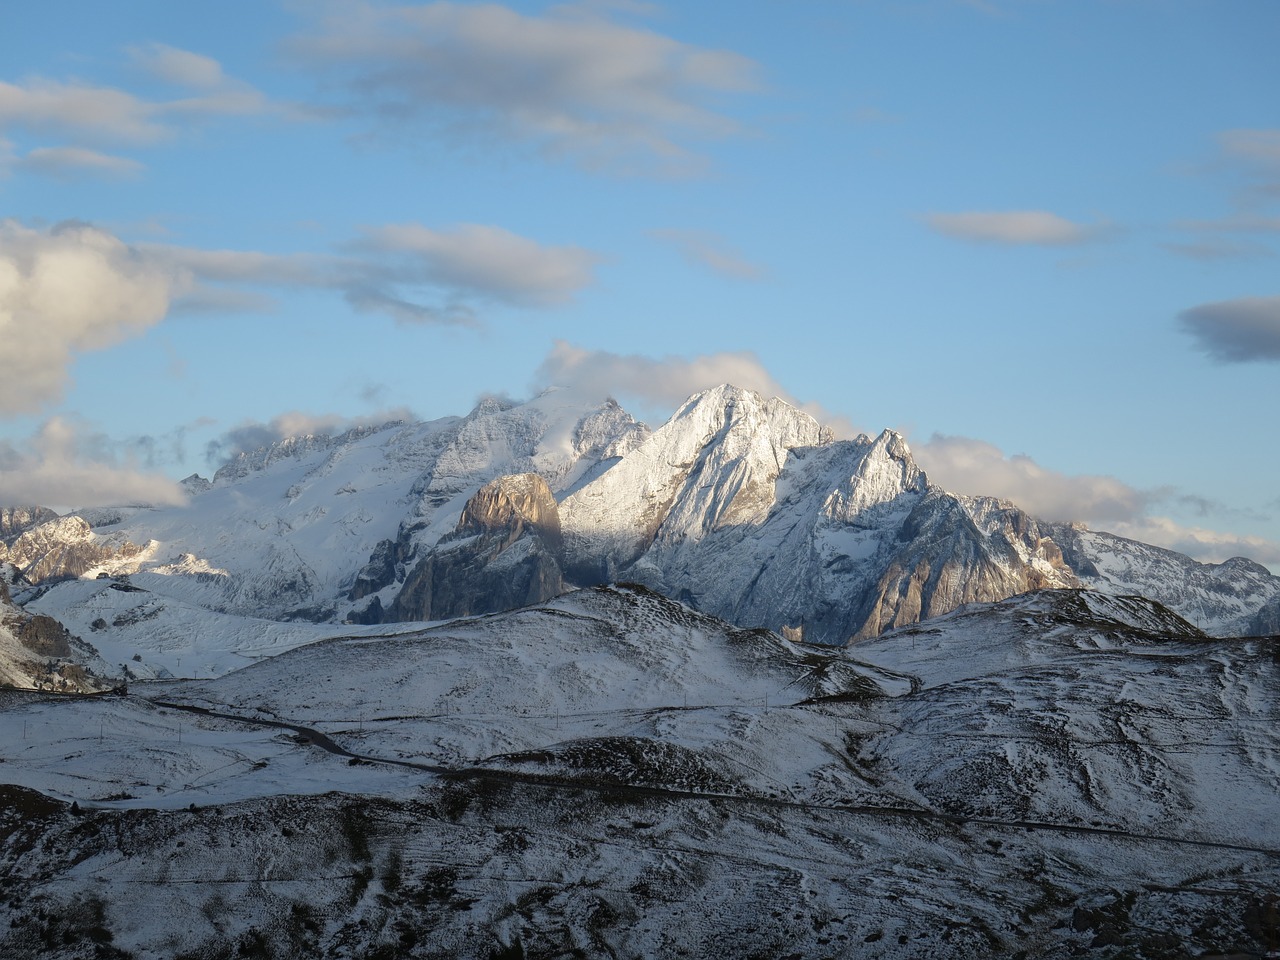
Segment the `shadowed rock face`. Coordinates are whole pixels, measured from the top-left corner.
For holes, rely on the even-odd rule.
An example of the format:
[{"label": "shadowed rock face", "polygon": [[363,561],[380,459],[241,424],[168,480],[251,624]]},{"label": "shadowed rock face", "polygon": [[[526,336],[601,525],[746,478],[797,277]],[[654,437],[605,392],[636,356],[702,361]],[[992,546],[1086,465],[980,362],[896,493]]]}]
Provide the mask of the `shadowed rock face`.
[{"label": "shadowed rock face", "polygon": [[443,540],[416,566],[385,616],[388,621],[432,620],[494,612],[544,601],[568,589],[560,563],[561,535],[557,505],[548,484],[536,474],[528,473],[498,478],[481,488],[466,504],[454,533]]},{"label": "shadowed rock face", "polygon": [[36,615],[18,627],[16,634],[19,640],[26,648],[39,655],[49,657],[71,657],[70,633],[59,621],[44,615]]}]

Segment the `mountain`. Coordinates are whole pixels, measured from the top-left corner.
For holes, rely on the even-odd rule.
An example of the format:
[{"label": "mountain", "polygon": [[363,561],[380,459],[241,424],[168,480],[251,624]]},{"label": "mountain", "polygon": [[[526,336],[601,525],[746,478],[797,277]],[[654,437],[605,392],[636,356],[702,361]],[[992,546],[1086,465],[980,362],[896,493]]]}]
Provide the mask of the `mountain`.
[{"label": "mountain", "polygon": [[[784,402],[725,384],[693,396],[653,432],[612,402],[587,403],[567,391],[550,390],[524,404],[488,397],[465,417],[360,428],[341,435],[292,438],[236,457],[207,481],[189,477],[190,503],[176,508],[123,507],[55,517],[31,508],[0,516],[5,556],[41,587],[32,609],[64,622],[81,636],[100,619],[94,639],[158,672],[177,670],[178,610],[234,619],[205,635],[247,637],[251,621],[272,621],[263,631],[283,639],[280,623],[324,625],[319,631],[293,630],[294,636],[333,636],[347,624],[368,626],[482,614],[543,601],[567,589],[620,580],[636,582],[731,622],[782,631],[799,640],[838,644],[941,615],[965,603],[992,602],[1038,588],[1086,586],[1106,593],[1150,595],[1216,636],[1268,632],[1279,618],[1280,579],[1242,558],[1214,565],[1100,532],[1035,519],[1005,500],[952,494],[929,482],[898,433],[838,441],[813,418]],[[136,612],[91,613],[105,595],[59,579],[125,576],[156,603]],[[200,662],[209,671],[225,670],[239,648],[219,641],[219,653]],[[256,657],[259,646],[245,638],[243,652]]]},{"label": "mountain", "polygon": [[640,587],[596,587],[515,612],[465,619],[392,637],[342,637],[301,647],[214,679],[131,685],[128,696],[55,699],[0,692],[0,733],[7,744],[0,808],[0,953],[7,957],[450,956],[465,958],[582,956],[1117,957],[1260,956],[1280,930],[1271,906],[1280,876],[1273,824],[1280,776],[1280,659],[1274,639],[1214,640],[1152,600],[1057,589],[969,607],[842,648],[800,645],[768,631],[739,629]]},{"label": "mountain", "polygon": [[[1240,558],[1216,566],[1110,535],[1036,520],[1006,501],[954,495],[933,485],[915,463],[905,440],[893,431],[838,442],[810,416],[785,403],[727,385],[691,397],[669,421],[597,477],[558,499],[552,519],[561,532],[562,547],[516,539],[484,554],[503,572],[520,567],[515,542],[544,569],[555,566],[541,599],[553,596],[560,586],[632,580],[736,623],[763,626],[820,643],[841,643],[946,613],[964,603],[989,602],[1039,588],[1088,586],[1107,593],[1148,593],[1219,635],[1260,632],[1267,603],[1280,602],[1280,578]],[[488,612],[508,605],[475,603],[484,591],[458,584],[475,582],[480,556],[467,554],[460,530],[426,554],[419,569],[431,569],[437,597],[443,568],[456,588],[472,598],[465,612]],[[424,601],[420,579],[410,578],[389,616],[445,617],[458,608]],[[540,582],[526,566],[521,582]]]}]

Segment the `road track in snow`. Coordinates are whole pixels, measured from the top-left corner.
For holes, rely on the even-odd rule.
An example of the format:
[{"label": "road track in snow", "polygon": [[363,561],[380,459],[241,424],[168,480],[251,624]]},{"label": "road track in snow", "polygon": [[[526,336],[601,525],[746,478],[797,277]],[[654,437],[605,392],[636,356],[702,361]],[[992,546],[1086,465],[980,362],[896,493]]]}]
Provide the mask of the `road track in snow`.
[{"label": "road track in snow", "polygon": [[653,786],[606,783],[482,767],[455,767],[353,753],[316,729],[288,722],[226,713],[205,707],[160,699],[138,698],[154,706],[254,726],[276,728],[293,732],[302,744],[315,746],[332,754],[365,763],[390,765],[422,771],[450,781],[474,780],[617,795],[667,799],[675,801],[693,800],[899,820],[1035,832],[1044,832],[1252,853],[1280,860],[1280,849],[1102,827],[1039,821],[1011,820],[966,816],[916,808],[869,805],[842,805],[810,803],[773,797],[700,792]]}]

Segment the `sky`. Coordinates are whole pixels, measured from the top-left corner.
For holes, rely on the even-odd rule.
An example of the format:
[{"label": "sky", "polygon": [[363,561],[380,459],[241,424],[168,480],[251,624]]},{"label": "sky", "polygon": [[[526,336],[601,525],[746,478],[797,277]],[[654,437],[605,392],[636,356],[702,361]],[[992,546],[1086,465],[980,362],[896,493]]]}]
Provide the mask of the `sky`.
[{"label": "sky", "polygon": [[74,506],[182,500],[177,478],[211,472],[246,444],[390,419],[464,414],[485,394],[526,398],[552,384],[615,398],[656,427],[692,392],[726,381],[796,402],[844,435],[898,429],[933,480],[953,492],[1005,496],[1044,519],[1077,521],[1216,561],[1244,554],[1280,572],[1280,7],[1274,0],[843,0],[393,4],[310,0],[49,1],[6,4],[0,36],[0,502]]}]

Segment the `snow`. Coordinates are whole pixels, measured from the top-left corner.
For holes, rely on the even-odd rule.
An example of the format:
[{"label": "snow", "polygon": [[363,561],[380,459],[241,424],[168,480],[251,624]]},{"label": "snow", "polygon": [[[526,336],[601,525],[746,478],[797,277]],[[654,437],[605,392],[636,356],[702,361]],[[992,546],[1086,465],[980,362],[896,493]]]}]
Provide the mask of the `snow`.
[{"label": "snow", "polygon": [[[84,899],[98,901],[115,946],[145,958],[171,955],[201,944],[234,952],[253,929],[273,939],[275,954],[343,956],[406,948],[396,937],[414,929],[447,954],[482,958],[519,941],[528,952],[584,951],[620,955],[855,952],[891,958],[1085,954],[1113,914],[1128,945],[1150,928],[1179,931],[1196,952],[1251,940],[1242,918],[1253,896],[1280,883],[1272,826],[1280,793],[1280,666],[1267,642],[1208,640],[1149,602],[1054,590],[970,608],[842,650],[794,644],[763,631],[742,631],[640,589],[587,589],[526,610],[420,628],[399,636],[352,636],[306,645],[217,678],[131,685],[129,697],[56,698],[0,693],[0,771],[7,780],[80,805],[80,818],[54,813],[35,827],[42,842],[12,841],[11,903],[42,903],[42,913],[0,904],[0,945],[17,944],[30,924],[71,923]],[[313,727],[353,753],[396,763],[355,764],[269,722]],[[157,704],[173,701],[246,718],[239,723]]]}]

